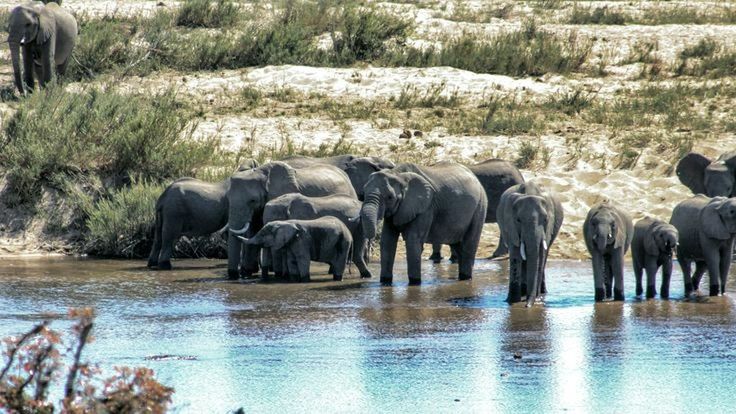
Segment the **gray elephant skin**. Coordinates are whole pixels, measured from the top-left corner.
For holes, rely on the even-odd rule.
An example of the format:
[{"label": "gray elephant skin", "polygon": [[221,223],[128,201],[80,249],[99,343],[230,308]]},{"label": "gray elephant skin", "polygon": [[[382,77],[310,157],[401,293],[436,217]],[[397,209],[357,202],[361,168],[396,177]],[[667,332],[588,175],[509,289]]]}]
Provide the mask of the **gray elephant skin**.
[{"label": "gray elephant skin", "polygon": [[[720,197],[710,198],[701,194],[681,202],[674,208],[670,222],[679,231],[679,243],[677,247],[677,258],[683,272],[685,297],[689,296],[698,290],[700,281],[705,271],[709,272],[710,286],[710,296],[716,296],[724,293],[730,267],[734,241],[736,234],[736,198],[728,198]],[[691,268],[693,261],[697,266],[693,275]]]},{"label": "gray elephant skin", "polygon": [[497,213],[499,227],[509,250],[509,290],[506,302],[513,304],[521,301],[522,296],[526,296],[526,307],[532,306],[540,295],[546,293],[545,267],[549,251],[560,230],[564,217],[562,205],[557,197],[545,191],[534,181],[509,187],[500,197]]},{"label": "gray elephant skin", "polygon": [[691,152],[681,159],[676,166],[676,173],[682,184],[686,186],[695,194],[704,194],[710,197],[722,196],[725,197],[736,197],[736,151],[732,151],[721,155],[717,160],[712,160],[698,153]]},{"label": "gray elephant skin", "polygon": [[245,278],[258,271],[258,260],[259,250],[248,245],[244,248],[238,236],[250,237],[263,227],[263,210],[267,202],[287,193],[298,193],[314,197],[340,194],[357,198],[349,179],[343,171],[336,167],[324,164],[318,164],[298,169],[293,168],[282,162],[272,162],[251,170],[235,173],[230,179],[230,185],[227,192],[228,206],[228,278],[235,279],[239,276],[238,269],[240,264],[240,272]]},{"label": "gray elephant skin", "polygon": [[[212,183],[189,177],[184,177],[177,180],[166,188],[157,201],[155,209],[154,239],[148,262],[148,267],[153,268],[157,267],[161,270],[170,270],[172,266],[170,261],[176,241],[183,235],[188,237],[199,236],[206,236],[223,229],[227,223],[228,215],[228,204],[226,194],[229,184],[229,178],[218,183]],[[259,166],[255,160],[246,160],[238,167],[237,171],[246,171]]]},{"label": "gray elephant skin", "polygon": [[310,282],[310,261],[316,261],[330,264],[334,281],[341,281],[348,261],[352,252],[352,237],[349,230],[340,219],[330,216],[310,220],[296,220],[274,221],[268,223],[251,239],[241,238],[246,245],[262,247],[278,252],[286,257],[287,267],[286,272],[291,281]]},{"label": "gray elephant skin", "polygon": [[334,166],[344,171],[348,176],[360,201],[364,200],[363,188],[371,174],[377,171],[394,168],[395,164],[390,160],[378,157],[363,157],[347,154],[335,156],[320,158],[301,156],[293,156],[285,158],[281,160],[294,168],[301,168],[318,164],[325,164]]},{"label": "gray elephant skin", "polygon": [[[520,171],[510,162],[500,159],[490,159],[480,163],[467,167],[474,173],[485,190],[488,205],[485,223],[497,223],[497,210],[500,198],[504,191],[512,186],[524,183],[524,179]],[[503,256],[508,253],[505,241],[500,237],[498,245],[495,251],[489,258],[491,259]],[[433,251],[429,259],[438,264],[442,260],[440,244],[433,244]],[[454,263],[456,259],[454,252],[449,260]]]},{"label": "gray elephant skin", "polygon": [[646,299],[654,298],[656,294],[656,276],[658,269],[662,266],[662,278],[660,290],[660,297],[664,299],[669,298],[669,291],[673,262],[673,253],[678,244],[679,234],[675,227],[661,220],[647,217],[637,221],[634,227],[634,234],[631,246],[631,250],[636,281],[636,295],[641,296],[643,292],[642,279],[644,270],[646,273]]},{"label": "gray elephant skin", "polygon": [[[264,223],[269,223],[273,221],[294,219],[303,220],[311,220],[327,216],[332,216],[339,219],[350,231],[353,242],[352,259],[364,279],[372,276],[364,260],[364,252],[367,240],[363,236],[363,229],[359,219],[362,203],[353,197],[344,195],[334,195],[322,197],[311,197],[296,193],[289,193],[268,202],[264,208],[263,219]],[[279,275],[279,260],[274,258],[273,262],[275,274]],[[262,271],[266,272],[268,268],[263,261]],[[264,258],[268,257],[264,253]]]},{"label": "gray elephant skin", "polygon": [[[15,84],[21,94],[26,94],[26,87],[33,91],[34,83],[34,72],[42,88],[51,81],[54,70],[60,75],[64,74],[78,35],[77,23],[74,17],[55,3],[44,4],[39,2],[35,2],[15,7],[11,12],[8,21],[8,42],[10,50]],[[23,69],[21,72],[21,52]]]},{"label": "gray elephant skin", "polygon": [[456,163],[444,162],[428,167],[405,163],[392,169],[373,173],[364,187],[365,200],[361,212],[361,219],[364,230],[364,236],[370,239],[376,236],[379,219],[384,218],[380,242],[381,260],[381,282],[389,285],[393,280],[393,269],[399,234],[405,240],[409,284],[421,284],[421,256],[424,243],[434,243],[449,244],[458,251],[458,279],[463,280],[470,279],[486,213],[487,201],[482,187],[473,173],[466,167]]}]

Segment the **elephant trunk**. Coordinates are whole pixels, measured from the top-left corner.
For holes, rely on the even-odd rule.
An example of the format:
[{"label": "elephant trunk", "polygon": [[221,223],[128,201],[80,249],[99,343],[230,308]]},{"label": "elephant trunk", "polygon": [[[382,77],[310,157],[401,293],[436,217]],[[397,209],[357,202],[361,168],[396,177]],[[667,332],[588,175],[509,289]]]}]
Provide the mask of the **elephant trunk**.
[{"label": "elephant trunk", "polygon": [[9,41],[9,49],[10,47],[12,66],[13,70],[14,82],[18,90],[21,94],[25,94],[25,89],[23,84],[21,68],[20,53],[20,44],[15,41]]},{"label": "elephant trunk", "polygon": [[366,200],[362,205],[360,217],[364,233],[364,237],[368,239],[374,239],[377,233],[377,228],[381,207],[380,197],[378,193],[372,193],[366,196]]},{"label": "elephant trunk", "polygon": [[542,258],[547,247],[542,226],[537,225],[534,230],[526,233],[522,235],[522,255],[526,257],[526,275],[525,275],[527,290],[527,301],[526,306],[529,307],[533,305],[538,294],[541,274],[540,268],[543,262]]},{"label": "elephant trunk", "polygon": [[595,228],[595,232],[593,237],[597,249],[601,254],[605,253],[607,246],[612,239],[612,235],[609,228],[605,227]]}]

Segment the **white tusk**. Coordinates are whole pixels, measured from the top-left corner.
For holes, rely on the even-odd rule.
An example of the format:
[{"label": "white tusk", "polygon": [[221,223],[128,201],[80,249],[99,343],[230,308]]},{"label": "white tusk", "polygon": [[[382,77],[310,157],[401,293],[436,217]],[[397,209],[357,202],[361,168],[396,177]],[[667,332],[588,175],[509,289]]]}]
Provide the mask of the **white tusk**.
[{"label": "white tusk", "polygon": [[21,45],[25,45],[26,41],[26,37],[25,36],[21,38],[20,43]]},{"label": "white tusk", "polygon": [[249,240],[250,239],[241,236],[237,236],[237,239],[238,237],[241,241],[245,242],[248,242]]},{"label": "white tusk", "polygon": [[228,229],[228,225],[227,224],[222,228],[220,229],[215,233],[219,234],[227,230]]},{"label": "white tusk", "polygon": [[609,239],[612,238],[612,234],[610,232],[607,236]]},{"label": "white tusk", "polygon": [[250,223],[246,223],[244,227],[240,230],[236,230],[230,229],[229,230],[232,234],[239,235],[246,233],[249,228]]},{"label": "white tusk", "polygon": [[524,241],[522,241],[520,247],[520,252],[522,259],[522,260],[526,261],[527,259],[525,249],[525,245]]},{"label": "white tusk", "polygon": [[542,240],[542,246],[544,251],[547,251],[548,249],[547,243],[546,240]]}]

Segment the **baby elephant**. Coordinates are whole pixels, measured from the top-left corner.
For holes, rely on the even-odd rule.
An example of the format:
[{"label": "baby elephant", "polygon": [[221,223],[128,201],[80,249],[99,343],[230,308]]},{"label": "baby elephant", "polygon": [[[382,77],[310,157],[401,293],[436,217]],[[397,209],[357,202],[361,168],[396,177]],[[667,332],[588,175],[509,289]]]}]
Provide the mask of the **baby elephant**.
[{"label": "baby elephant", "polygon": [[[590,210],[585,220],[583,231],[587,249],[592,257],[595,288],[595,300],[600,301],[613,296],[613,300],[624,300],[623,272],[624,268],[624,256],[631,243],[634,231],[631,218],[619,208],[606,201],[596,205]],[[613,287],[613,295],[610,294]]]},{"label": "baby elephant", "polygon": [[636,278],[636,295],[640,296],[643,292],[642,282],[643,270],[646,270],[647,280],[646,299],[653,298],[656,294],[656,274],[660,265],[662,269],[662,278],[660,292],[660,297],[664,299],[669,298],[669,289],[672,270],[672,261],[673,251],[678,243],[679,234],[675,227],[661,220],[646,217],[638,221],[634,227],[634,234],[631,247],[632,251],[633,265]]},{"label": "baby elephant", "polygon": [[[716,296],[725,292],[725,288],[730,268],[734,241],[736,237],[736,198],[715,197],[711,198],[700,194],[681,202],[674,208],[670,222],[679,231],[679,243],[677,247],[677,255],[682,271],[684,279],[685,297],[689,296],[698,289],[701,278],[707,268],[710,280],[710,296]],[[695,274],[691,273],[691,266],[694,261],[696,265]]]},{"label": "baby elephant", "polygon": [[353,241],[349,230],[338,218],[327,216],[313,220],[295,220],[273,221],[268,223],[253,237],[249,239],[240,237],[246,244],[258,246],[276,251],[285,257],[287,262],[286,270],[290,280],[305,282],[310,281],[310,260],[331,264],[333,271],[333,280],[341,281],[349,258],[351,254]]}]

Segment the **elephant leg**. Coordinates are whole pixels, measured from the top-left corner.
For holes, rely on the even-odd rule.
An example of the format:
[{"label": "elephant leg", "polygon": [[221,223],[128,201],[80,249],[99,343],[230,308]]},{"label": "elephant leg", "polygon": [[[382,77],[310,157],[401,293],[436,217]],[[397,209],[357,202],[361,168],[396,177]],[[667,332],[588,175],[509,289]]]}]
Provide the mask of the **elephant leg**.
[{"label": "elephant leg", "polygon": [[154,232],[154,236],[153,245],[151,251],[149,255],[147,266],[151,268],[157,267],[159,262],[159,256],[161,251],[162,243],[162,226],[161,213],[157,212],[155,216]]},{"label": "elephant leg", "polygon": [[40,65],[34,63],[33,67],[34,67],[35,76],[38,81],[40,87],[43,87],[43,75],[44,77],[43,71],[43,67]]},{"label": "elephant leg", "polygon": [[372,240],[366,239],[365,238],[363,249],[363,253],[364,263],[368,264],[371,263]]},{"label": "elephant leg", "polygon": [[21,49],[22,53],[23,69],[23,76],[25,84],[29,92],[32,92],[34,88],[34,73],[36,70],[34,60],[29,46],[22,46]]},{"label": "elephant leg", "polygon": [[723,294],[725,293],[726,285],[730,269],[733,247],[732,241],[721,248],[720,263],[720,293]]},{"label": "elephant leg", "polygon": [[693,290],[698,292],[702,276],[706,273],[707,269],[705,262],[699,261],[696,264],[695,272],[692,276],[691,281]]},{"label": "elephant leg", "polygon": [[632,265],[634,272],[635,276],[636,288],[635,293],[637,297],[641,297],[643,293],[643,277],[644,265],[638,257],[633,259]]},{"label": "elephant leg", "polygon": [[656,275],[658,268],[657,262],[657,258],[653,256],[648,256],[646,259],[646,274],[647,278],[646,297],[648,299],[654,298],[657,294],[656,289]]},{"label": "elephant leg", "polygon": [[409,282],[410,285],[417,285],[421,284],[421,255],[423,247],[422,238],[417,235],[408,235],[404,234],[407,260],[407,270]]},{"label": "elephant leg", "polygon": [[610,259],[611,267],[612,284],[614,287],[614,300],[619,301],[624,301],[624,253],[623,246],[613,252]]},{"label": "elephant leg", "polygon": [[243,244],[240,271],[240,276],[244,278],[251,278],[253,274],[259,272],[259,267],[260,247],[258,246]]},{"label": "elephant leg", "polygon": [[353,246],[353,251],[352,253],[353,261],[358,269],[360,274],[360,278],[371,278],[372,274],[367,267],[364,257],[364,255],[367,244],[359,239],[355,239]]},{"label": "elephant leg", "polygon": [[599,253],[594,251],[591,255],[592,259],[594,281],[595,301],[598,302],[605,300],[605,265],[603,256]]},{"label": "elephant leg", "polygon": [[439,243],[433,243],[432,246],[432,253],[429,257],[428,259],[432,261],[432,262],[436,264],[441,262],[442,258],[441,253],[441,249],[442,245]]},{"label": "elephant leg", "polygon": [[548,258],[549,252],[548,250],[541,252],[540,275],[540,282],[539,291],[542,295],[547,293],[546,282],[546,263]]},{"label": "elephant leg", "polygon": [[493,253],[489,258],[492,259],[502,257],[508,254],[508,248],[505,241],[503,237],[503,235],[502,234],[499,238],[499,242],[497,247]]},{"label": "elephant leg", "polygon": [[340,281],[343,279],[344,271],[346,267],[351,248],[351,243],[344,239],[339,252],[339,253],[334,259],[332,266],[334,270],[333,281]]},{"label": "elephant leg", "polygon": [[380,277],[380,281],[382,284],[391,285],[393,278],[393,268],[399,235],[398,231],[384,221],[384,223],[381,234],[380,249],[381,272]]},{"label": "elephant leg", "polygon": [[67,59],[61,64],[57,65],[56,69],[58,77],[64,76],[67,68],[69,59]]},{"label": "elephant leg", "polygon": [[669,290],[673,265],[671,257],[667,257],[662,264],[662,278],[660,290],[660,297],[663,299],[669,299]]},{"label": "elephant leg", "polygon": [[273,270],[273,250],[267,247],[263,247],[261,251],[261,277],[266,280],[269,276],[269,270]]},{"label": "elephant leg", "polygon": [[520,288],[521,296],[528,296],[527,283],[526,275],[527,273],[527,264],[528,264],[526,260],[520,260],[519,265],[519,272]]},{"label": "elephant leg", "polygon": [[448,261],[452,264],[458,263],[459,257],[460,257],[460,253],[458,248],[457,246],[459,245],[453,244],[455,245],[450,245],[451,255]]},{"label": "elephant leg", "polygon": [[231,280],[239,279],[238,267],[240,266],[242,243],[236,236],[229,232],[228,237],[228,263],[227,278]]},{"label": "elephant leg", "polygon": [[506,301],[511,304],[516,303],[521,301],[521,297],[520,274],[519,270],[520,264],[520,259],[518,251],[518,247],[511,247],[515,251],[510,252],[509,269],[509,289]]},{"label": "elephant leg", "polygon": [[609,299],[613,298],[613,276],[612,263],[612,259],[610,255],[605,255],[604,258],[605,287],[606,291],[606,298]]},{"label": "elephant leg", "polygon": [[704,245],[703,251],[706,265],[709,275],[709,296],[718,296],[720,289],[720,253],[719,249],[707,249]]},{"label": "elephant leg", "polygon": [[181,234],[181,223],[172,223],[172,220],[162,222],[161,247],[161,251],[159,256],[158,267],[162,270],[171,270],[172,266],[170,260],[173,254],[174,246]]},{"label": "elephant leg", "polygon": [[307,258],[299,257],[296,258],[296,262],[298,269],[298,273],[299,281],[304,283],[310,281],[310,261],[307,255]]}]

